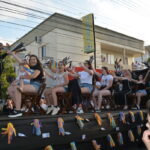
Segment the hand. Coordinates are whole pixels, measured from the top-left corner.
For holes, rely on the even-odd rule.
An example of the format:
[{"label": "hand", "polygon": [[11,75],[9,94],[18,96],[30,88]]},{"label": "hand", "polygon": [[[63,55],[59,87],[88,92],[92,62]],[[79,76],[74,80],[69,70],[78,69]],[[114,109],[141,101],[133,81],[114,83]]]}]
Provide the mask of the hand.
[{"label": "hand", "polygon": [[149,139],[150,134],[150,130],[145,130],[147,131],[144,131],[142,139],[148,150],[150,150],[150,137]]}]

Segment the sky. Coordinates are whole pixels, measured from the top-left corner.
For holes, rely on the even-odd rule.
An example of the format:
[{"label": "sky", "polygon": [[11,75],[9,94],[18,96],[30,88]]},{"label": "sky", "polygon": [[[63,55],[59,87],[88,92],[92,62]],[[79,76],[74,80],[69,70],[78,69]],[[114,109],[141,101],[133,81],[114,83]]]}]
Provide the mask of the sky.
[{"label": "sky", "polygon": [[[104,27],[136,38],[144,41],[145,45],[150,45],[150,0],[8,0],[10,1],[4,0],[0,0],[0,42],[5,43],[10,43],[10,44],[14,42],[28,32],[37,25],[43,21],[52,14],[56,12],[79,19],[84,16],[90,13],[94,13],[95,24]],[[19,5],[20,7],[12,5],[12,4]],[[31,9],[37,10],[32,12]],[[7,3],[4,2],[9,2],[11,5]],[[44,12],[46,13],[41,13],[40,11]],[[24,7],[29,9],[22,8]]]}]

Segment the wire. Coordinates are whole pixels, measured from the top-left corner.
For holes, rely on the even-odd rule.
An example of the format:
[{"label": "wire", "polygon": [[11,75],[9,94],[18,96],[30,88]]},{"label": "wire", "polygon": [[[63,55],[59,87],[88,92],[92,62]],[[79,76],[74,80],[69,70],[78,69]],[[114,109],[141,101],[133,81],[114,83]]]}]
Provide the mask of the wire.
[{"label": "wire", "polygon": [[[112,26],[116,27],[120,29],[121,29],[128,31],[129,31],[129,27],[128,30],[126,29],[128,28],[125,28],[115,25],[114,26],[110,20],[113,20],[111,18],[104,16],[99,14],[99,15],[96,13],[93,14],[97,14],[97,16],[100,16],[100,22],[101,22],[106,25],[109,26],[110,26],[111,23],[111,27]],[[43,6],[48,6],[46,7],[51,6],[40,2],[34,1],[36,0],[30,0],[38,4],[41,4]],[[78,10],[82,10],[83,12],[83,9],[78,9],[80,8],[74,7],[72,6],[71,8]],[[65,7],[67,3],[68,5],[68,2],[64,4],[62,2],[61,5],[62,3]],[[106,20],[108,21],[106,22],[110,22],[110,24],[107,23],[103,21]],[[91,13],[90,11],[86,10],[86,12]],[[114,21],[117,22],[118,22],[118,21]],[[132,32],[131,30],[130,33]],[[72,14],[74,14],[73,12]],[[103,16],[103,20],[102,18]],[[58,3],[58,2],[57,1],[57,3]],[[119,23],[120,23],[121,22],[119,22]]]},{"label": "wire", "polygon": [[[121,37],[118,37],[108,34],[107,35],[112,36],[117,38],[121,38]],[[13,23],[14,25],[19,25],[19,24]],[[25,26],[25,27],[33,28],[33,27]],[[101,34],[104,34],[104,33],[101,33]],[[125,40],[128,40],[128,39],[125,39]],[[132,42],[135,42],[135,41],[132,41]],[[76,25],[75,27],[77,27]],[[130,39],[129,41],[131,41]],[[72,25],[72,26],[74,26]],[[52,22],[52,21],[51,21]],[[10,22],[9,23],[10,23]],[[57,22],[58,23],[58,22]],[[79,28],[79,27],[78,27]],[[39,30],[39,29],[38,29]],[[41,30],[41,29],[40,29]],[[106,34],[105,34],[106,35]],[[70,35],[69,36],[70,36]],[[138,42],[137,43],[138,43]]]},{"label": "wire", "polygon": [[24,9],[28,9],[28,10],[42,14],[48,15],[48,16],[52,14],[42,11],[31,8],[23,6],[16,4],[8,2],[1,0],[0,2],[3,3],[14,6],[19,7]]},{"label": "wire", "polygon": [[0,5],[0,10],[9,12],[21,15],[24,15],[29,17],[33,17],[37,19],[41,19],[44,20],[45,18],[46,17],[42,17],[34,14],[29,13],[25,13],[21,11],[15,10],[10,8],[2,7]]},{"label": "wire", "polygon": [[17,17],[7,15],[1,14],[0,15],[1,16],[12,18],[25,21],[32,23],[30,22],[34,23],[39,24],[39,22],[37,22],[30,20],[24,19]]},{"label": "wire", "polygon": [[[104,22],[104,20],[103,22],[101,18],[100,20],[101,22],[109,26],[111,26],[109,24]],[[34,1],[32,2],[39,3],[42,5],[45,5],[39,2]],[[113,26],[121,29],[120,27],[119,26],[113,25]],[[15,5],[15,6],[23,8],[19,5]],[[28,7],[24,7],[24,8],[29,10],[29,8]],[[13,3],[10,3],[6,2],[6,3],[11,5]],[[110,21],[110,17],[107,21],[107,22]],[[127,30],[125,28],[121,28],[123,29]],[[36,11],[35,8],[34,11]],[[1,1],[4,2],[6,1]],[[55,8],[57,7],[52,7]],[[131,30],[130,33],[132,32]],[[38,7],[37,9],[39,9]],[[112,22],[111,25],[112,26]],[[72,12],[72,14],[73,14],[73,13]],[[105,16],[105,18],[106,18],[106,17]]]},{"label": "wire", "polygon": [[[85,29],[83,27],[76,26],[71,24],[69,24],[62,21],[61,22],[58,21],[53,21],[54,19],[51,19],[49,22],[61,23],[62,24],[62,23],[68,26],[71,26],[76,28],[76,27],[82,29],[82,30],[87,30],[87,29]],[[110,34],[108,34],[101,32],[95,30],[96,33],[104,34],[104,35],[112,36],[112,37],[119,38],[119,39],[127,40],[127,41],[135,42],[138,43],[139,42],[133,41],[133,40],[125,39],[120,36],[120,37],[115,36]],[[20,24],[12,23],[13,24],[19,25]],[[30,27],[30,26],[28,26],[29,28],[34,28],[34,27]],[[26,25],[23,26],[27,27]],[[40,29],[40,30],[43,30],[44,31],[43,29]],[[51,25],[48,25],[48,26],[51,26]],[[53,26],[54,28],[55,26]],[[91,30],[89,29],[89,31]],[[6,22],[6,21],[5,21]],[[39,29],[38,29],[39,30]],[[46,30],[45,30],[46,31]],[[69,36],[70,36],[70,35]]]}]

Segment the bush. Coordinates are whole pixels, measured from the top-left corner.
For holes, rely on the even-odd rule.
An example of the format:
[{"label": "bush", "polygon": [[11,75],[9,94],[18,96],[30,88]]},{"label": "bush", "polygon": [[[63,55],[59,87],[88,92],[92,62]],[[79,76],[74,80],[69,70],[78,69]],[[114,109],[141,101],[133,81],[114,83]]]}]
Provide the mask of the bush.
[{"label": "bush", "polygon": [[15,70],[13,65],[15,62],[15,61],[11,56],[7,56],[3,61],[4,65],[4,69],[2,73],[0,79],[1,77],[1,85],[2,83],[1,88],[1,92],[0,99],[6,99],[8,95],[7,94],[7,89],[10,84],[10,82],[11,80],[9,79],[14,79],[16,76]]}]

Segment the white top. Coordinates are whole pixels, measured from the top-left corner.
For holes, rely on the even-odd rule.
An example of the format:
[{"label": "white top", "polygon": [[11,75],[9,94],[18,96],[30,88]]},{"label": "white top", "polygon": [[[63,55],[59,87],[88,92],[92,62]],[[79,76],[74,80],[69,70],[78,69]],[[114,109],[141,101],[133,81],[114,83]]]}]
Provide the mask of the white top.
[{"label": "white top", "polygon": [[67,74],[67,72],[62,72],[64,73],[56,73],[54,76],[56,80],[56,85],[63,84],[65,82],[64,77],[65,74]]},{"label": "white top", "polygon": [[99,87],[101,86],[101,82],[100,81],[96,81],[96,86],[100,86]]},{"label": "white top", "polygon": [[[19,71],[18,75],[16,79],[18,81],[19,81],[21,76],[24,76],[28,74],[25,72]],[[28,79],[22,79],[23,81],[30,84],[30,80]]]},{"label": "white top", "polygon": [[[47,88],[56,86],[56,80],[51,79],[50,77],[46,75],[46,86]],[[46,69],[46,72],[51,75],[54,76],[55,76],[55,72],[54,74],[50,69]]]},{"label": "white top", "polygon": [[77,73],[80,75],[80,83],[83,83],[92,84],[92,81],[93,75],[90,75],[89,73],[85,71],[82,71]]},{"label": "white top", "polygon": [[108,86],[110,80],[111,82],[113,80],[113,76],[111,75],[103,75],[101,81],[102,86]]}]

